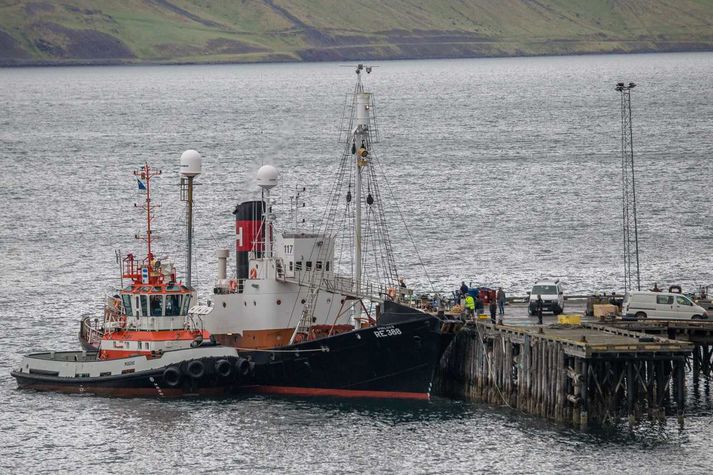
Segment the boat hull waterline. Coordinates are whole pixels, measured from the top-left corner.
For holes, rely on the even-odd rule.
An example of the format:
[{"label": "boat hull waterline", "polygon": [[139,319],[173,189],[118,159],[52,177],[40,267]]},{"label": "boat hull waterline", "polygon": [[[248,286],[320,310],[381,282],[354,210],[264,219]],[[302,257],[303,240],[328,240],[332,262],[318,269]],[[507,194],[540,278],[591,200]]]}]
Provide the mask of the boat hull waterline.
[{"label": "boat hull waterline", "polygon": [[253,366],[245,359],[237,355],[236,349],[217,346],[209,346],[168,352],[157,358],[148,359],[144,356],[140,356],[107,360],[97,360],[95,352],[58,352],[33,354],[23,358],[22,367],[10,374],[16,378],[19,389],[120,397],[157,397],[161,398],[199,396],[224,396],[236,393],[241,385],[250,384],[250,375]]},{"label": "boat hull waterline", "polygon": [[416,311],[403,321],[374,326],[271,350],[252,351],[241,349],[240,354],[255,363],[254,385],[239,388],[244,392],[304,396],[323,396],[365,398],[383,398],[429,400],[433,377],[438,360],[440,343],[440,319]]}]

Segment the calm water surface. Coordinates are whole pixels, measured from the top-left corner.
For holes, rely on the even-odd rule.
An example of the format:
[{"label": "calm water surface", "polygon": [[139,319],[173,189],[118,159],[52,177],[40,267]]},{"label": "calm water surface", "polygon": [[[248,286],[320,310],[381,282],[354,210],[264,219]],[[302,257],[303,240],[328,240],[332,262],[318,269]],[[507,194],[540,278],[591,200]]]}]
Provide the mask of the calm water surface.
[{"label": "calm water surface", "polygon": [[[76,348],[78,321],[84,315],[99,315],[103,295],[119,282],[113,251],[139,249],[132,238],[142,222],[132,204],[139,199],[130,173],[146,160],[165,171],[157,186],[159,250],[183,263],[182,207],[178,200],[178,156],[189,147],[204,155],[204,170],[197,193],[195,284],[206,297],[215,273],[215,248],[231,246],[232,210],[238,201],[258,197],[253,176],[261,164],[272,163],[282,171],[277,207],[285,227],[289,221],[289,198],[296,186],[308,186],[306,220],[319,215],[342,149],[336,140],[345,95],[353,86],[353,70],[334,64],[0,69],[0,249],[4,268],[0,285],[0,319],[6,327],[0,336],[0,473],[78,471],[103,473],[228,472],[264,473],[363,472],[415,473],[538,472],[710,473],[713,407],[708,380],[690,389],[686,428],[680,431],[675,421],[589,433],[574,432],[501,408],[444,400],[417,404],[276,398],[193,401],[122,400],[19,392],[9,374],[25,352]],[[640,84],[632,93],[643,283],[682,283],[687,290],[711,282],[711,192],[713,131],[713,53],[380,63],[366,82],[376,96],[381,141],[378,151],[398,206],[391,207],[392,235],[401,272],[413,286],[428,287],[419,263],[419,253],[436,289],[450,289],[463,279],[522,293],[539,277],[561,277],[569,293],[621,289],[619,98],[612,86],[620,80]],[[396,210],[402,212],[418,250],[417,254]]]}]

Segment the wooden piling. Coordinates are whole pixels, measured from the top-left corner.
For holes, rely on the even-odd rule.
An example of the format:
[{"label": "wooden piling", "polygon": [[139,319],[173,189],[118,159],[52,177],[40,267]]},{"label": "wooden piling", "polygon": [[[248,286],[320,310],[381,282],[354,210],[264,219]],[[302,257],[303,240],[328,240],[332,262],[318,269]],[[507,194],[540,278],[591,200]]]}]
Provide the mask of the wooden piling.
[{"label": "wooden piling", "polygon": [[694,348],[690,343],[657,337],[641,339],[640,333],[588,324],[573,327],[553,325],[539,330],[535,327],[520,327],[474,322],[460,330],[444,353],[436,377],[435,394],[451,397],[459,397],[512,408],[561,423],[585,429],[592,424],[607,424],[626,416],[632,424],[639,420],[642,413],[653,415],[663,414],[668,401],[669,388],[673,390],[678,415],[683,418],[684,372],[685,359]]}]

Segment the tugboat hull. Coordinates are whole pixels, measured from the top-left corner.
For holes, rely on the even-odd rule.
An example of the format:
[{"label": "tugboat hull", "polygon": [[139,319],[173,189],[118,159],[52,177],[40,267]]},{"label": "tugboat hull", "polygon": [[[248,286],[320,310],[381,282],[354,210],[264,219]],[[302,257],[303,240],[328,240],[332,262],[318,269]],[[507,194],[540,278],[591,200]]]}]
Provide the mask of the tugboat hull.
[{"label": "tugboat hull", "polygon": [[160,358],[148,359],[144,356],[107,360],[96,360],[96,353],[80,352],[45,353],[30,355],[24,358],[21,368],[11,373],[16,379],[20,389],[121,397],[160,397],[211,396],[229,395],[236,392],[238,387],[250,383],[251,364],[245,359],[238,356],[236,349],[215,346],[165,352]]},{"label": "tugboat hull", "polygon": [[255,364],[254,385],[244,386],[241,390],[262,393],[319,396],[410,399],[429,400],[440,347],[440,319],[413,310],[409,314],[393,315],[376,326],[352,331],[321,339],[270,350],[241,351],[241,355],[249,357]]}]

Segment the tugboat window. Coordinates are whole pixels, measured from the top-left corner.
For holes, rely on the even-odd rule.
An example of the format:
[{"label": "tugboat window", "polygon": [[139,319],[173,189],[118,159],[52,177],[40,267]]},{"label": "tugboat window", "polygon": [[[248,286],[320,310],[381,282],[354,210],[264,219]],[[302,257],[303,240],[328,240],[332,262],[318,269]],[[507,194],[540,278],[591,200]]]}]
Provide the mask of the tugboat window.
[{"label": "tugboat window", "polygon": [[325,266],[325,270],[328,271],[330,270],[330,261],[327,261]]},{"label": "tugboat window", "polygon": [[151,316],[162,316],[163,312],[163,296],[159,295],[150,295],[151,309]]},{"label": "tugboat window", "polygon": [[191,301],[191,296],[189,295],[185,295],[183,299],[183,309],[181,315],[187,315]]},{"label": "tugboat window", "polygon": [[167,295],[165,303],[165,316],[179,316],[181,308],[181,299],[180,295],[176,294],[174,295]]},{"label": "tugboat window", "polygon": [[316,270],[322,270],[322,261],[317,261],[316,264]]},{"label": "tugboat window", "polygon": [[145,316],[149,316],[148,309],[148,296],[144,295],[141,296],[141,301],[142,315]]},{"label": "tugboat window", "polygon": [[123,313],[126,315],[133,315],[131,304],[131,296],[129,295],[123,295],[122,298],[123,305],[124,309]]},{"label": "tugboat window", "polygon": [[306,264],[306,271],[311,271],[312,267],[312,261],[307,261]]},{"label": "tugboat window", "polygon": [[295,263],[295,270],[297,271],[301,271],[302,269],[302,261],[298,261],[296,262]]}]

